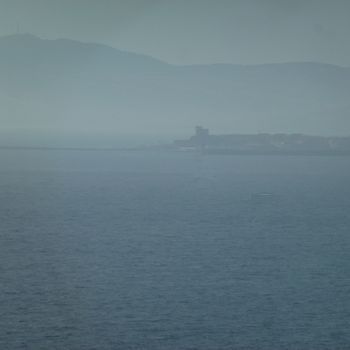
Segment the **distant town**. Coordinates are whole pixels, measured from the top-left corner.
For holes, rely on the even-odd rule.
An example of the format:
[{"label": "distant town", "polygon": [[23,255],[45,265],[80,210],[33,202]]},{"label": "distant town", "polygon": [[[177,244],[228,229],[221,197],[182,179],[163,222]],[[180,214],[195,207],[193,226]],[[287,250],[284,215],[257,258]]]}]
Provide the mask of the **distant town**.
[{"label": "distant town", "polygon": [[332,136],[319,136],[300,134],[272,133],[244,134],[211,134],[209,129],[196,125],[194,134],[187,139],[176,140],[170,143],[154,145],[142,145],[130,147],[96,147],[82,146],[78,147],[60,146],[34,146],[26,145],[20,146],[0,145],[0,150],[40,150],[87,151],[155,151],[178,152],[190,152],[211,155],[287,155],[344,156],[350,156],[350,137]]},{"label": "distant town", "polygon": [[286,134],[282,133],[272,134],[267,133],[255,134],[234,134],[214,135],[210,134],[209,130],[198,125],[195,129],[195,134],[188,139],[182,140],[175,140],[170,148],[180,151],[199,151],[205,154],[222,154],[271,155],[350,155],[350,137],[335,137],[315,136],[300,134]]}]

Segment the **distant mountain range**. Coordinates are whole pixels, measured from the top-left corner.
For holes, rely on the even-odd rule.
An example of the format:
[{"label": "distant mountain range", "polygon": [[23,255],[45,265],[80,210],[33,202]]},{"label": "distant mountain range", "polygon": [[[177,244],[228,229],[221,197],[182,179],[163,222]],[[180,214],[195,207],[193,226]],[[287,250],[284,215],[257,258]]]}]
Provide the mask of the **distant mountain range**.
[{"label": "distant mountain range", "polygon": [[193,125],[204,125],[219,133],[292,132],[331,135],[350,135],[350,69],[327,64],[304,63],[269,64],[248,66],[225,64],[175,66],[144,55],[121,51],[107,46],[64,39],[54,40],[44,40],[31,35],[13,35],[0,38],[0,127],[5,128],[26,130],[39,128],[43,130],[89,131],[94,130],[113,132],[117,134],[138,133],[185,135],[192,132]]}]

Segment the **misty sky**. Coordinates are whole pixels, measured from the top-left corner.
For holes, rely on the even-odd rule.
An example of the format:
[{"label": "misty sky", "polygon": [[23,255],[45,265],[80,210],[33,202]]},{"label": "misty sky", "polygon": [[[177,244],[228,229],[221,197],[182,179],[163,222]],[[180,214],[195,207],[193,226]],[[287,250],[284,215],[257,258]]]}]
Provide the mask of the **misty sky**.
[{"label": "misty sky", "polygon": [[53,38],[62,37],[104,43],[121,49],[148,54],[172,63],[180,64],[195,63],[212,63],[223,62],[248,64],[255,63],[301,61],[315,61],[350,66],[350,0],[344,0],[112,0],[0,0],[0,35],[14,34],[17,30],[34,34],[44,38]]}]

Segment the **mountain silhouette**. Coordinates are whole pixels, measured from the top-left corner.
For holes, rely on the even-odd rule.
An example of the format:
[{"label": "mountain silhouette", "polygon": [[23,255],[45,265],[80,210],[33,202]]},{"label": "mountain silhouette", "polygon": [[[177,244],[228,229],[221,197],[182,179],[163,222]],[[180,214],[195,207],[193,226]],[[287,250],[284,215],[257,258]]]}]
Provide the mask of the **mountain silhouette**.
[{"label": "mountain silhouette", "polygon": [[15,129],[38,128],[42,130],[106,130],[118,133],[163,133],[186,134],[196,124],[202,124],[218,132],[242,133],[257,132],[299,132],[315,134],[350,134],[350,68],[318,63],[295,63],[248,65],[219,64],[178,66],[168,64],[148,56],[123,51],[99,44],[80,42],[66,39],[46,40],[28,34],[0,37],[0,114],[3,127]]}]

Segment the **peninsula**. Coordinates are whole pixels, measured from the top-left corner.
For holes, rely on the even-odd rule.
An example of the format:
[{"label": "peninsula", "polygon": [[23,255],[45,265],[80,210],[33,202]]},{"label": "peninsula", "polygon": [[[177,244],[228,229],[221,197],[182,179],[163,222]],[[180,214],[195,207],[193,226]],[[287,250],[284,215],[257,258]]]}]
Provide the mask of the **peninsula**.
[{"label": "peninsula", "polygon": [[195,134],[188,139],[182,140],[175,140],[172,145],[172,148],[179,151],[199,151],[205,154],[230,154],[253,155],[318,155],[322,156],[339,155],[350,155],[350,137],[343,137],[337,136],[333,137],[319,136],[314,136],[302,134],[286,134],[282,133],[272,134],[267,133],[255,134],[232,134],[214,135],[210,134],[209,130],[198,125],[195,130]]}]

